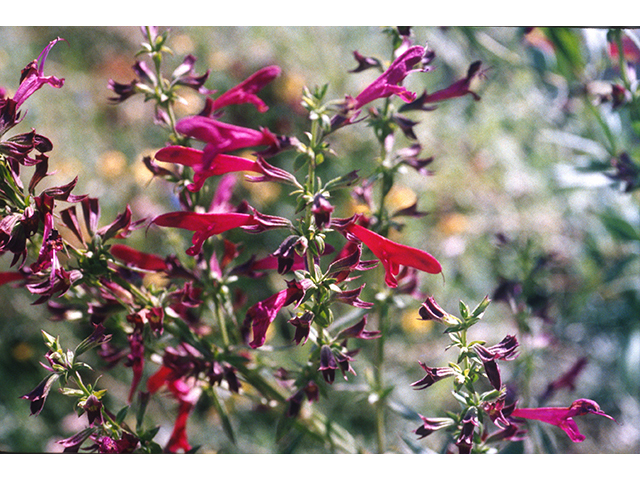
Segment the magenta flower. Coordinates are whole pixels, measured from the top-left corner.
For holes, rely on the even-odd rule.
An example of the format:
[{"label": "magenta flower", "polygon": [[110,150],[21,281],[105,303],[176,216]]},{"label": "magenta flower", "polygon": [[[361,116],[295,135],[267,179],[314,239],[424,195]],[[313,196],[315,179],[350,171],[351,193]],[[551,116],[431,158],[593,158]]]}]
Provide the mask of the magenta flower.
[{"label": "magenta flower", "polygon": [[334,223],[334,227],[343,230],[347,235],[347,239],[351,236],[356,238],[363,242],[382,263],[386,272],[385,281],[388,286],[395,289],[398,285],[396,276],[400,273],[400,266],[403,265],[414,268],[428,273],[435,274],[441,273],[442,268],[439,262],[430,254],[421,250],[394,242],[355,223],[356,222],[352,220],[345,223]]},{"label": "magenta flower", "polygon": [[215,157],[221,153],[258,146],[278,146],[278,139],[275,135],[265,128],[257,130],[225,123],[202,116],[192,116],[180,120],[176,125],[176,130],[183,135],[202,141],[206,143],[202,157],[202,170],[208,170]]},{"label": "magenta flower", "polygon": [[229,105],[247,103],[253,104],[257,108],[259,112],[263,113],[267,111],[269,107],[255,94],[281,74],[281,69],[277,66],[268,66],[256,72],[249,77],[214,100],[211,105],[211,111],[217,111]]},{"label": "magenta flower", "polygon": [[266,335],[269,325],[273,322],[280,310],[286,306],[299,301],[304,297],[304,289],[302,285],[295,281],[287,282],[287,288],[255,304],[247,311],[243,326],[246,330],[250,324],[252,328],[253,340],[248,344],[253,348],[257,348],[265,344]]},{"label": "magenta flower", "polygon": [[187,186],[188,191],[196,192],[201,189],[206,179],[210,177],[235,172],[254,172],[262,175],[244,177],[249,181],[255,182],[268,181],[281,181],[293,183],[297,183],[294,176],[287,172],[271,165],[258,156],[256,160],[225,154],[217,154],[206,167],[204,160],[204,152],[190,147],[174,145],[162,148],[155,155],[156,160],[188,166],[194,168],[194,183]]},{"label": "magenta flower", "polygon": [[399,85],[404,80],[407,75],[413,71],[424,71],[422,70],[413,68],[416,64],[420,63],[425,56],[425,48],[419,45],[415,45],[407,49],[395,59],[386,71],[360,93],[355,99],[354,109],[359,110],[365,105],[377,99],[396,95],[406,102],[410,102],[416,99],[416,94]]},{"label": "magenta flower", "polygon": [[251,213],[202,213],[179,211],[160,215],[153,219],[152,223],[166,227],[181,228],[195,232],[192,238],[193,245],[187,249],[186,254],[193,256],[199,254],[206,239],[210,237],[238,227],[251,232],[260,232],[268,229],[289,226],[290,222],[283,218],[264,215],[251,208]]},{"label": "magenta flower", "polygon": [[537,420],[554,425],[562,429],[570,438],[574,442],[580,442],[584,441],[586,437],[580,433],[577,424],[572,417],[580,416],[592,413],[615,421],[613,418],[602,411],[597,403],[588,399],[578,399],[572,403],[570,407],[517,408],[512,411],[510,416],[527,419]]},{"label": "magenta flower", "polygon": [[16,103],[16,108],[20,107],[28,97],[29,97],[44,85],[48,84],[56,88],[61,88],[64,84],[64,79],[60,79],[54,76],[44,76],[43,71],[45,62],[50,50],[55,44],[63,39],[58,37],[47,45],[40,54],[38,58],[25,67],[22,71],[20,84],[12,100]]}]

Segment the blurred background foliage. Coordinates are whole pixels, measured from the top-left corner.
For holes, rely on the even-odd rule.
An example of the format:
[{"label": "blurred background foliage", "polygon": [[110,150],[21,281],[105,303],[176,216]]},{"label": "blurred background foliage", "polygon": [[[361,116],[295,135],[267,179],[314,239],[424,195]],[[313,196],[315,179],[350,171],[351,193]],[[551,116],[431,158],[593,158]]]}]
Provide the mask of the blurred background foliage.
[{"label": "blurred background foliage", "polygon": [[[627,151],[633,162],[639,155],[633,108],[615,108],[587,91],[620,77],[619,66],[602,29],[444,28],[413,27],[414,40],[436,51],[435,71],[411,75],[404,85],[416,92],[439,90],[464,77],[471,62],[481,59],[488,78],[475,88],[482,100],[466,96],[439,104],[437,110],[411,114],[424,157],[433,156],[431,177],[407,171],[388,199],[390,211],[416,203],[427,217],[402,219],[405,227],[392,238],[433,253],[443,264],[446,279],[422,277],[421,291],[455,314],[460,299],[473,306],[487,294],[494,299],[482,322],[471,330],[473,337],[495,344],[507,334],[518,334],[521,357],[503,367],[503,376],[519,394],[521,406],[542,406],[545,389],[583,357],[587,360],[572,390],[558,390],[544,404],[566,406],[578,398],[591,398],[620,422],[620,426],[594,417],[577,419],[587,441],[575,445],[558,429],[529,422],[530,440],[509,447],[511,452],[640,453],[640,273],[639,268],[640,224],[638,194],[610,178],[611,159]],[[130,204],[136,219],[156,215],[177,205],[170,185],[153,179],[140,160],[164,145],[166,133],[152,123],[153,106],[135,98],[116,106],[109,102],[108,79],[126,83],[134,78],[131,68],[142,37],[137,27],[0,27],[0,85],[12,93],[17,86],[21,69],[58,35],[67,41],[52,49],[44,72],[67,79],[63,89],[44,88],[27,102],[28,114],[19,128],[23,132],[32,127],[53,141],[50,164],[57,185],[80,176],[75,192],[100,197],[104,225]],[[353,51],[387,60],[391,54],[388,40],[379,27],[174,27],[169,41],[176,67],[189,52],[197,57],[196,72],[212,71],[206,87],[223,92],[263,66],[277,63],[284,73],[260,95],[271,108],[259,117],[252,108],[230,108],[225,121],[254,127],[266,126],[279,134],[299,136],[309,127],[300,103],[302,87],[329,84],[329,99],[356,94],[377,76],[371,71],[353,75]],[[0,290],[0,450],[18,452],[56,451],[55,441],[79,430],[71,399],[53,393],[40,417],[28,417],[28,401],[18,399],[43,377],[41,328],[60,337],[65,346],[86,335],[81,322],[50,323],[45,306],[31,306],[27,292],[4,286]],[[395,389],[389,396],[388,441],[391,452],[440,451],[445,437],[436,434],[417,442],[412,432],[420,423],[415,413],[437,417],[455,404],[445,380],[424,391],[413,391],[409,385],[424,376],[417,360],[436,366],[452,361],[439,325],[417,321],[419,302],[400,296],[388,340],[385,378]],[[242,396],[225,398],[236,429],[237,444],[229,443],[211,406],[202,401],[189,425],[190,440],[211,452],[324,452],[332,449],[300,434],[276,441],[273,428],[281,413],[265,405],[257,407]],[[317,407],[351,433],[362,450],[372,449],[374,412],[365,393],[371,351],[365,346],[353,365],[358,375],[345,382],[339,378]],[[325,179],[359,168],[362,175],[373,171],[378,146],[370,130],[360,125],[340,130],[330,141],[336,156],[323,164]],[[290,216],[294,209],[285,191],[274,185],[242,183],[238,195],[266,213]],[[281,315],[270,343],[277,345],[268,360],[274,366],[295,364],[297,352],[290,346],[291,330]],[[155,229],[134,233],[128,244],[161,255],[185,255]],[[131,371],[106,371],[100,381],[117,410],[124,404]],[[269,282],[240,281],[249,305],[282,287],[282,281],[275,275]],[[170,435],[175,405],[152,401],[149,414],[161,424],[158,442]],[[345,192],[335,214],[343,218],[360,208]],[[264,254],[273,252],[281,240],[279,233],[259,236]],[[186,92],[182,116],[199,112],[201,99]],[[278,166],[291,169],[294,155],[282,154],[272,160]],[[640,59],[630,48],[633,74]],[[246,236],[232,232],[231,240],[246,241]],[[8,259],[0,258],[1,270],[8,270]],[[399,134],[398,146],[412,144]]]}]

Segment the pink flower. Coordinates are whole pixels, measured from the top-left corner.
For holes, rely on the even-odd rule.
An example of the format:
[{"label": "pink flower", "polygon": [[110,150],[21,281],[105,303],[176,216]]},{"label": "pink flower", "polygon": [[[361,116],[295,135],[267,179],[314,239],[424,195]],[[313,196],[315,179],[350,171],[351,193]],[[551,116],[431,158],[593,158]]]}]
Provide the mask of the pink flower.
[{"label": "pink flower", "polygon": [[256,72],[249,77],[214,100],[211,105],[211,110],[216,111],[233,104],[251,103],[256,106],[259,112],[263,113],[267,111],[268,107],[261,99],[256,96],[256,93],[273,80],[281,73],[281,69],[277,66],[268,66]]},{"label": "pink flower", "polygon": [[597,403],[588,399],[578,399],[572,403],[570,407],[517,408],[513,410],[510,416],[528,419],[537,420],[554,425],[562,429],[570,438],[574,442],[580,442],[584,441],[586,437],[580,433],[577,425],[573,417],[592,413],[615,421],[613,418],[602,411]]},{"label": "pink flower", "polygon": [[304,288],[299,282],[292,281],[287,283],[287,288],[255,304],[248,310],[245,318],[243,327],[246,329],[250,324],[252,328],[253,340],[248,344],[253,348],[257,348],[265,344],[267,329],[282,308],[294,302],[301,300],[304,295]]},{"label": "pink flower", "polygon": [[386,71],[360,93],[355,99],[354,109],[359,110],[365,105],[377,99],[396,95],[406,102],[410,102],[416,99],[416,94],[399,85],[409,73],[416,70],[413,67],[420,62],[425,56],[425,48],[418,45],[414,45],[406,50],[395,59]]},{"label": "pink flower", "polygon": [[155,158],[160,161],[185,165],[194,169],[194,183],[187,186],[188,191],[196,192],[201,189],[206,179],[210,177],[235,172],[253,172],[262,176],[246,176],[247,181],[258,182],[269,180],[295,182],[295,177],[287,172],[270,165],[260,157],[256,160],[225,154],[217,154],[207,166],[204,161],[204,152],[190,147],[171,145],[163,148],[156,153]]},{"label": "pink flower", "polygon": [[441,264],[430,254],[421,250],[394,242],[357,224],[353,219],[343,224],[334,224],[335,227],[342,230],[347,233],[347,237],[352,236],[363,242],[382,263],[386,272],[385,281],[388,286],[392,288],[397,288],[397,280],[396,276],[400,273],[400,266],[403,265],[414,268],[428,273],[435,274],[441,273],[442,269]]},{"label": "pink flower", "polygon": [[256,130],[225,123],[202,116],[191,116],[183,119],[176,124],[176,130],[183,135],[197,139],[206,143],[202,156],[202,169],[207,171],[217,155],[235,150],[259,146],[278,146],[278,138],[267,129]]},{"label": "pink flower", "polygon": [[252,213],[201,213],[181,211],[162,214],[153,219],[152,223],[166,227],[181,228],[195,232],[192,238],[193,245],[186,250],[186,254],[194,256],[200,253],[205,240],[214,235],[239,227],[250,232],[257,233],[268,229],[289,226],[290,222],[285,218],[264,215],[249,207]]},{"label": "pink flower", "polygon": [[60,79],[52,75],[48,76],[43,75],[44,65],[49,52],[54,45],[63,39],[58,37],[47,45],[43,50],[37,59],[33,61],[22,70],[21,81],[19,86],[12,100],[16,103],[16,108],[18,108],[23,104],[25,100],[44,85],[48,84],[56,88],[61,88],[64,84],[64,79]]}]

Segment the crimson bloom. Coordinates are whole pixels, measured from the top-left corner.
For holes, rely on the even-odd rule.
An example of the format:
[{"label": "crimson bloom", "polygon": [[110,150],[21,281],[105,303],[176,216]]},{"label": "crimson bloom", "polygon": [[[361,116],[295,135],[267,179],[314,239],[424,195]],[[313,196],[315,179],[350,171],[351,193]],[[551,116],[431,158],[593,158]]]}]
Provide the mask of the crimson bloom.
[{"label": "crimson bloom", "polygon": [[403,265],[414,268],[428,273],[435,274],[441,273],[442,269],[441,264],[430,254],[421,250],[394,242],[357,224],[352,220],[345,222],[334,222],[334,227],[346,233],[347,239],[351,236],[363,242],[382,263],[386,272],[385,281],[388,286],[395,289],[398,285],[396,276],[400,273],[400,266]]},{"label": "crimson bloom", "polygon": [[173,369],[163,365],[157,372],[148,379],[147,386],[149,393],[155,393],[165,385],[179,404],[178,413],[171,436],[165,448],[166,452],[175,453],[180,450],[187,452],[191,449],[186,430],[188,417],[193,410],[201,394],[201,389],[193,386],[188,383],[183,379],[176,375]]},{"label": "crimson bloom", "polygon": [[247,176],[246,180],[254,182],[269,181],[282,181],[296,183],[295,177],[287,172],[269,164],[259,156],[256,161],[242,157],[225,154],[217,154],[210,162],[204,163],[205,153],[194,148],[176,145],[172,145],[163,148],[157,152],[155,156],[156,160],[188,166],[194,168],[194,183],[188,185],[187,190],[194,192],[199,191],[208,177],[235,172],[252,172],[260,174],[260,176]]},{"label": "crimson bloom", "polygon": [[152,254],[141,252],[126,245],[120,244],[111,245],[110,251],[114,256],[127,264],[143,270],[158,272],[166,271],[169,267],[168,263],[162,258]]},{"label": "crimson bloom", "polygon": [[570,438],[574,442],[580,442],[584,441],[586,437],[580,433],[577,424],[572,417],[580,416],[592,413],[615,421],[613,418],[605,413],[596,402],[588,399],[578,399],[572,403],[570,407],[519,408],[514,409],[509,416],[527,419],[537,420],[554,425],[562,429]]},{"label": "crimson bloom", "polygon": [[281,71],[280,67],[275,66],[268,66],[256,72],[240,83],[224,93],[214,100],[211,105],[211,111],[217,111],[229,105],[247,103],[253,104],[257,108],[259,112],[263,113],[267,111],[268,107],[261,99],[257,97],[256,93],[273,80],[280,75]]},{"label": "crimson bloom", "polygon": [[153,219],[152,223],[166,227],[181,228],[195,232],[192,238],[193,245],[186,250],[186,254],[194,256],[200,253],[204,241],[211,236],[239,227],[251,232],[257,233],[268,229],[289,226],[290,222],[284,218],[264,215],[251,208],[251,213],[232,213],[228,212],[212,213],[202,213],[181,211],[162,214]]},{"label": "crimson bloom", "polygon": [[214,119],[202,116],[192,116],[180,120],[176,125],[176,130],[183,135],[202,141],[206,143],[202,156],[202,164],[203,170],[207,170],[217,155],[235,150],[259,146],[278,146],[278,138],[266,128],[257,130],[221,122]]}]

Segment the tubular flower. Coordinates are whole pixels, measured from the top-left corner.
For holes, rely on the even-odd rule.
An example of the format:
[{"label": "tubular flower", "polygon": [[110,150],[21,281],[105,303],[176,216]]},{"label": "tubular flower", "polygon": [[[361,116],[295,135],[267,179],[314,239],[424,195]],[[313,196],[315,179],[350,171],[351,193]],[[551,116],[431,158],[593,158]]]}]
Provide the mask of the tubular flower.
[{"label": "tubular flower", "polygon": [[116,244],[111,246],[110,253],[115,257],[129,265],[133,266],[140,269],[155,272],[161,272],[169,269],[168,263],[163,259],[155,255],[142,252],[123,244]]},{"label": "tubular flower", "polygon": [[61,88],[64,84],[64,79],[60,79],[54,76],[45,76],[43,73],[45,62],[50,50],[55,44],[63,39],[58,37],[47,45],[40,54],[38,58],[25,67],[22,71],[20,84],[12,100],[16,103],[16,108],[20,107],[28,97],[29,97],[44,85],[48,84],[56,88]]},{"label": "tubular flower", "polygon": [[386,271],[385,282],[391,288],[396,288],[398,284],[396,278],[400,271],[400,266],[403,265],[414,268],[428,273],[435,274],[441,273],[442,269],[441,265],[433,256],[426,252],[421,250],[394,242],[357,224],[353,221],[349,221],[344,225],[334,224],[335,228],[342,229],[347,235],[348,240],[350,235],[363,242],[382,263]]},{"label": "tubular flower", "polygon": [[251,232],[260,232],[270,228],[276,228],[290,225],[287,219],[263,215],[252,209],[251,213],[201,213],[180,211],[160,215],[153,219],[152,223],[166,227],[181,228],[195,232],[192,238],[193,245],[186,250],[186,254],[194,256],[200,253],[204,241],[214,235],[219,234],[231,229],[239,227]]},{"label": "tubular flower", "polygon": [[235,150],[259,146],[278,146],[278,138],[267,129],[256,130],[225,123],[209,118],[201,116],[192,116],[180,120],[176,125],[176,130],[183,135],[197,139],[206,143],[202,157],[202,167],[204,171],[208,170],[217,155]]},{"label": "tubular flower", "polygon": [[256,93],[281,74],[281,69],[277,66],[268,66],[256,72],[237,85],[221,95],[212,102],[211,107],[211,111],[216,111],[233,104],[251,103],[262,113],[267,111],[268,107],[261,99],[257,97]]},{"label": "tubular flower", "polygon": [[586,437],[580,433],[577,424],[572,417],[580,416],[592,413],[615,421],[612,417],[606,414],[599,406],[596,402],[588,399],[578,399],[572,403],[570,407],[519,408],[515,408],[509,416],[534,420],[538,420],[561,428],[570,438],[574,442],[580,442],[584,441]]},{"label": "tubular flower", "polygon": [[147,386],[149,393],[154,394],[163,386],[167,387],[179,404],[178,413],[171,436],[164,450],[171,453],[175,453],[181,450],[187,452],[192,449],[187,437],[186,427],[188,418],[196,404],[200,396],[201,392],[201,388],[192,385],[180,377],[170,368],[163,365],[157,372],[148,379]]},{"label": "tubular flower", "polygon": [[155,158],[159,161],[180,164],[194,168],[194,183],[188,185],[187,190],[194,192],[199,191],[208,177],[235,172],[252,172],[260,174],[260,176],[247,176],[246,180],[254,182],[269,181],[278,181],[295,183],[295,177],[287,172],[271,165],[259,156],[256,160],[225,154],[216,155],[206,167],[204,163],[204,152],[190,147],[171,145],[163,148],[156,153]]},{"label": "tubular flower", "polygon": [[410,102],[416,99],[416,94],[399,85],[410,72],[415,71],[414,66],[422,61],[425,54],[425,48],[419,45],[415,45],[407,49],[393,61],[386,71],[360,93],[355,99],[355,104],[354,109],[358,110],[367,104],[377,99],[396,95],[406,102]]},{"label": "tubular flower", "polygon": [[293,303],[301,300],[304,295],[304,289],[302,285],[295,281],[287,282],[287,288],[255,304],[247,311],[243,326],[243,329],[247,329],[251,325],[253,336],[253,340],[248,344],[253,348],[257,348],[264,345],[268,328],[282,308]]}]

